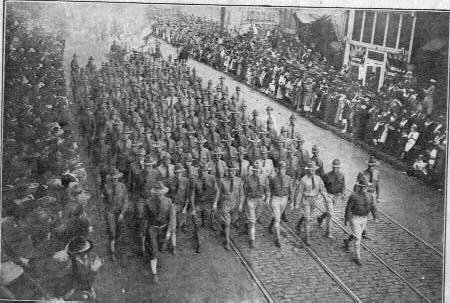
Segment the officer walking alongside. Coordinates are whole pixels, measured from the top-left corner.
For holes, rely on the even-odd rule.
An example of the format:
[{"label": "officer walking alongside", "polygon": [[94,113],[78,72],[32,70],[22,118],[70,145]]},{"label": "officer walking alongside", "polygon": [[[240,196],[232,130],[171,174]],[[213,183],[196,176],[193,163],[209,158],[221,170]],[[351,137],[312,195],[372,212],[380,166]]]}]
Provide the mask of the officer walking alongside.
[{"label": "officer walking alongside", "polygon": [[377,211],[372,194],[368,193],[367,190],[369,184],[364,176],[360,176],[356,185],[356,191],[352,193],[348,200],[345,213],[345,225],[351,224],[350,225],[353,234],[344,240],[344,246],[347,250],[351,241],[355,240],[354,246],[356,258],[353,260],[357,265],[362,266],[360,251],[362,233],[365,229],[367,224],[367,218],[370,212],[377,223]]},{"label": "officer walking alongside", "polygon": [[345,179],[344,175],[340,171],[340,159],[334,159],[332,163],[332,171],[324,175],[324,179],[323,177],[325,187],[328,194],[328,199],[330,203],[327,203],[327,211],[323,214],[317,219],[320,226],[325,218],[326,221],[326,237],[332,238],[331,231],[331,219],[334,214],[334,205],[340,203],[344,194],[345,188]]},{"label": "officer walking alongside", "polygon": [[251,173],[245,182],[244,186],[244,190],[245,200],[244,204],[239,207],[241,211],[245,206],[245,211],[247,222],[248,232],[250,239],[250,243],[249,241],[250,248],[254,248],[255,234],[255,226],[261,215],[263,206],[265,205],[268,206],[270,198],[270,189],[267,178],[264,177],[261,172],[261,168],[258,162],[255,162],[253,167],[250,168]]},{"label": "officer walking alongside", "polygon": [[281,216],[289,203],[291,203],[294,195],[293,190],[293,180],[290,176],[286,175],[286,163],[283,161],[277,163],[275,167],[275,176],[269,178],[270,191],[271,195],[270,206],[272,210],[272,219],[269,227],[269,231],[272,232],[272,228],[276,229],[275,230],[275,244],[277,247],[281,247],[280,238],[280,226]]}]

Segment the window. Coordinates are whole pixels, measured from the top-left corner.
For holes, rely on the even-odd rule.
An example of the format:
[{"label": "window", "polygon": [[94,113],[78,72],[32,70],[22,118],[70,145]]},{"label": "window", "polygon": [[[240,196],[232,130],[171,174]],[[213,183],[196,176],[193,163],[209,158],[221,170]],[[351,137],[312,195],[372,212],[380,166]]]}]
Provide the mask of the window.
[{"label": "window", "polygon": [[374,38],[373,43],[377,45],[383,45],[384,38],[384,34],[387,20],[387,13],[386,13],[381,12],[377,13],[376,25],[375,27]]},{"label": "window", "polygon": [[400,15],[397,13],[391,13],[390,15],[386,40],[386,46],[389,47],[395,48],[396,47],[396,43],[398,31],[398,27],[400,18]]},{"label": "window", "polygon": [[360,37],[362,26],[363,12],[362,10],[358,10],[356,11],[355,12],[355,16],[353,29],[352,40],[359,41],[360,41]]},{"label": "window", "polygon": [[399,48],[404,48],[405,50],[409,50],[409,46],[411,35],[413,22],[413,18],[411,14],[404,14],[403,17],[400,38],[399,44]]},{"label": "window", "polygon": [[366,11],[366,15],[364,24],[364,28],[362,42],[371,43],[372,31],[373,27],[374,17],[375,13],[370,11]]}]

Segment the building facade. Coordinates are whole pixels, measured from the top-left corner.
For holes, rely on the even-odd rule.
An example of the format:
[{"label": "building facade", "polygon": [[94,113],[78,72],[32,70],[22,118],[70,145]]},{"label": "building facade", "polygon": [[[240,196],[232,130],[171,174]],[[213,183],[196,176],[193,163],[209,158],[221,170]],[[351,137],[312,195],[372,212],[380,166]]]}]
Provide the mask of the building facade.
[{"label": "building facade", "polygon": [[387,75],[405,70],[408,63],[410,63],[413,44],[416,21],[416,16],[414,12],[357,10],[350,10],[349,14],[347,32],[345,39],[344,65],[348,67],[352,75],[356,78],[362,80],[363,84],[371,84],[375,88],[381,88]]}]

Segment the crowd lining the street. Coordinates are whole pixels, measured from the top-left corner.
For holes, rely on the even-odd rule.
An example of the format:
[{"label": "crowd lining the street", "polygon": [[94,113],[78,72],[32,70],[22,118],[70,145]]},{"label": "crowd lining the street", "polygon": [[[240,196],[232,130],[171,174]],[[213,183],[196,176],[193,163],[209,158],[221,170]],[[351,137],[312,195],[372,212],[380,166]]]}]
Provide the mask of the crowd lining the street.
[{"label": "crowd lining the street", "polygon": [[91,196],[86,192],[86,172],[71,124],[69,100],[66,95],[65,70],[63,58],[65,41],[61,34],[44,27],[35,21],[38,17],[9,10],[6,27],[6,46],[4,108],[2,203],[1,241],[0,298],[5,299],[51,300],[57,297],[69,300],[83,300],[96,297],[91,285],[101,264],[100,258],[91,251],[93,244],[87,238],[92,230],[89,217],[86,213]]},{"label": "crowd lining the street", "polygon": [[[263,35],[257,35],[250,31],[241,35],[233,31],[222,31],[218,22],[186,15],[169,18],[162,16],[155,22],[152,31],[155,36],[179,48],[181,53],[188,53],[192,59],[210,65],[216,69],[230,74],[240,81],[289,106],[305,115],[326,123],[362,142],[409,164],[411,168],[408,173],[422,178],[438,187],[443,188],[445,169],[446,129],[446,120],[444,112],[435,112],[435,80],[430,78],[429,83],[419,83],[416,76],[411,71],[387,79],[378,93],[377,82],[370,81],[364,86],[352,76],[346,66],[339,70],[331,65],[326,58],[295,36],[283,33],[277,27]],[[417,162],[423,163],[418,170]]]}]

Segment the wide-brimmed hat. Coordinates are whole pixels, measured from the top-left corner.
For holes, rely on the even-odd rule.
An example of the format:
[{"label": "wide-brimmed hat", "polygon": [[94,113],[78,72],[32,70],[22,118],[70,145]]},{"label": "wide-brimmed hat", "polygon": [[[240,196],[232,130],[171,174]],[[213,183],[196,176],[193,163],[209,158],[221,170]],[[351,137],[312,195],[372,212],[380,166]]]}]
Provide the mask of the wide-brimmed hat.
[{"label": "wide-brimmed hat", "polygon": [[299,134],[298,134],[295,139],[298,143],[299,142],[304,143],[305,141],[301,135]]},{"label": "wide-brimmed hat", "polygon": [[319,152],[319,148],[315,145],[313,145],[312,150],[313,154],[315,152]]},{"label": "wide-brimmed hat", "polygon": [[142,163],[146,166],[152,166],[156,164],[157,162],[154,158],[149,155],[147,155],[144,160],[144,163]]},{"label": "wide-brimmed hat", "polygon": [[224,153],[218,146],[217,149],[216,147],[212,153],[214,155],[223,155]]},{"label": "wide-brimmed hat", "polygon": [[193,162],[193,157],[191,153],[186,153],[188,154],[185,154],[184,158],[184,162]]},{"label": "wide-brimmed hat", "polygon": [[354,185],[362,187],[367,187],[369,185],[366,177],[362,174],[361,174],[358,176],[357,183]]},{"label": "wide-brimmed hat", "polygon": [[115,168],[108,174],[108,177],[111,179],[118,179],[122,177],[123,175],[123,173],[122,173]]},{"label": "wide-brimmed hat", "polygon": [[156,141],[158,142],[153,143],[152,147],[155,148],[161,148],[165,146],[166,145],[162,142],[160,141]]},{"label": "wide-brimmed hat", "polygon": [[212,169],[210,165],[207,164],[202,162],[202,163],[199,164],[198,170],[201,171],[211,171],[211,169]]},{"label": "wide-brimmed hat", "polygon": [[245,147],[241,146],[239,146],[237,150],[238,154],[247,154],[247,149]]},{"label": "wide-brimmed hat", "polygon": [[313,161],[309,161],[306,167],[305,166],[305,170],[317,170],[318,168],[314,162]]},{"label": "wide-brimmed hat", "polygon": [[366,164],[369,165],[378,165],[379,163],[375,158],[374,156],[370,156],[369,158],[370,159],[366,161]]},{"label": "wide-brimmed hat", "polygon": [[72,238],[67,245],[67,252],[69,255],[73,255],[85,253],[89,252],[93,247],[93,243],[85,237],[83,236],[79,236]]},{"label": "wide-brimmed hat", "polygon": [[175,166],[174,172],[176,173],[180,173],[185,171],[186,170],[181,163],[176,163]]},{"label": "wide-brimmed hat", "polygon": [[338,159],[334,159],[332,163],[332,167],[340,167],[340,160]]},{"label": "wide-brimmed hat", "polygon": [[207,140],[203,137],[205,136],[201,135],[198,137],[197,144],[203,144],[207,142]]},{"label": "wide-brimmed hat", "polygon": [[156,185],[156,186],[151,189],[151,193],[156,194],[166,194],[169,190],[164,184],[162,181],[159,181]]},{"label": "wide-brimmed hat", "polygon": [[267,148],[267,146],[266,148],[265,146],[261,148],[261,154],[268,154],[269,152]]}]

